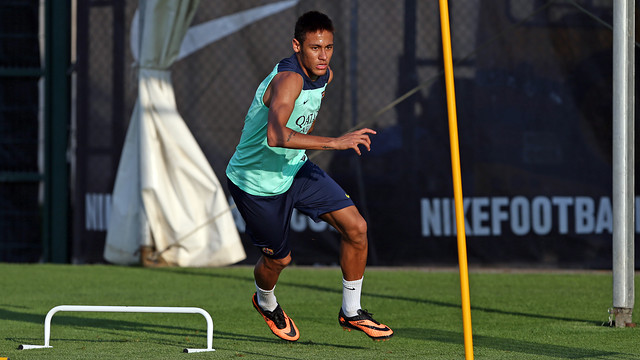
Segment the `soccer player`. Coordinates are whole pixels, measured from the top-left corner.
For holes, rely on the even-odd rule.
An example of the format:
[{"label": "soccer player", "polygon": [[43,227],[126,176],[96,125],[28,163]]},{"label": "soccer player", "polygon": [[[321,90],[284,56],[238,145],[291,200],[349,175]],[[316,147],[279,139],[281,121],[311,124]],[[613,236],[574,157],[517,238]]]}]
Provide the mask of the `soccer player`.
[{"label": "soccer player", "polygon": [[291,216],[294,208],[317,221],[323,220],[334,227],[341,235],[340,263],[343,277],[343,299],[338,318],[341,327],[362,331],[375,340],[386,340],[394,334],[390,328],[376,321],[360,306],[361,290],[368,252],[367,224],[348,195],[333,179],[306,157],[305,150],[353,150],[361,156],[360,145],[369,152],[371,141],[369,135],[377,132],[367,128],[360,129],[339,137],[310,136],[327,86],[334,77],[329,65],[334,49],[334,27],[329,17],[315,10],[302,15],[296,22],[292,44],[294,53],[279,62],[259,86],[246,117],[240,141],[226,169],[229,189],[237,207],[246,223],[246,232],[262,253],[254,269],[256,291],[252,298],[253,306],[261,314],[273,333],[284,340],[296,341],[300,334],[293,320],[289,318],[278,303],[274,292],[280,273],[292,261],[288,238]]}]

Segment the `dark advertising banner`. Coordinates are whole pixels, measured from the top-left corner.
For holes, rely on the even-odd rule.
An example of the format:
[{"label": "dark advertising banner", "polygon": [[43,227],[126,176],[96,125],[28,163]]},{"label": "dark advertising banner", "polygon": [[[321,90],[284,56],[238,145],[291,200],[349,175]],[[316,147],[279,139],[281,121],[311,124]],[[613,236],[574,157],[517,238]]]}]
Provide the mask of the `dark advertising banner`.
[{"label": "dark advertising banner", "polygon": [[[610,268],[613,219],[612,192],[612,30],[602,23],[612,23],[612,3],[583,1],[577,6],[568,2],[486,1],[451,3],[452,39],[468,255],[470,265]],[[174,65],[172,72],[179,110],[223,184],[225,167],[240,137],[243,121],[255,89],[277,61],[290,55],[293,24],[301,13],[315,8],[330,15],[336,24],[335,53],[330,65],[335,75],[318,116],[314,134],[336,137],[358,126],[376,129],[371,151],[359,157],[353,152],[309,152],[310,158],[335,178],[351,196],[369,223],[371,265],[457,265],[456,231],[438,5],[435,1],[303,1],[284,11],[256,21],[203,48]],[[98,55],[104,49],[92,39],[88,48],[90,92],[78,99],[85,102],[86,118],[78,121],[86,126],[82,161],[78,163],[78,189],[76,203],[74,262],[100,262],[110,207],[110,198],[124,132],[135,99],[134,68],[123,66],[123,90],[113,93],[113,76],[105,76]],[[296,264],[337,264],[340,236],[326,224],[314,222],[296,212],[291,224],[293,259]],[[220,1],[215,4],[202,1],[193,25],[214,21],[229,21],[232,15],[264,5],[264,1]],[[260,254],[249,244],[241,217],[233,212],[248,255],[247,263],[253,263]],[[124,10],[123,32],[127,33],[138,2],[128,1]],[[113,111],[111,93],[121,96],[122,116],[106,116],[104,110]],[[100,25],[95,15],[105,9],[92,9],[89,28]],[[121,64],[130,64],[132,57],[125,43]]]}]

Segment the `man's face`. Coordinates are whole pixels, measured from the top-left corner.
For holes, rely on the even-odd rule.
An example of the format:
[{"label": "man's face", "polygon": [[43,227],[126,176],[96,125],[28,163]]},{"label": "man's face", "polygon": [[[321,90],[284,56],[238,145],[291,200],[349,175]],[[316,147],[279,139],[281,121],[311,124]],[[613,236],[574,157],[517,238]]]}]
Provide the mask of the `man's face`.
[{"label": "man's face", "polygon": [[320,30],[316,32],[308,32],[303,43],[299,43],[297,39],[293,39],[293,48],[303,69],[309,78],[314,81],[319,77],[323,75],[327,72],[333,52],[333,33],[325,30]]}]

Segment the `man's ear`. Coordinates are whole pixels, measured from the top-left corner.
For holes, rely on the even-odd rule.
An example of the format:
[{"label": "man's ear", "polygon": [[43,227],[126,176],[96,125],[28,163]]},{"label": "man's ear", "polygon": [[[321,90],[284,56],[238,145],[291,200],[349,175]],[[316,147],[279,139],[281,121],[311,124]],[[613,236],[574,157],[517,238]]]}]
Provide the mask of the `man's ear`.
[{"label": "man's ear", "polygon": [[301,50],[301,45],[298,40],[294,38],[292,41],[292,45],[294,52],[299,53]]}]

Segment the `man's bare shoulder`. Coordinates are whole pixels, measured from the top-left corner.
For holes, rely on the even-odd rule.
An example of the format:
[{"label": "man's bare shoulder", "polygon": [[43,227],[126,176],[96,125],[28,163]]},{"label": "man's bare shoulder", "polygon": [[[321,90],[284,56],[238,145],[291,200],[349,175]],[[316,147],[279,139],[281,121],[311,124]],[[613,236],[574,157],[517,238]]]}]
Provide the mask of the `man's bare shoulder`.
[{"label": "man's bare shoulder", "polygon": [[284,71],[275,75],[268,87],[263,98],[263,102],[267,107],[271,107],[271,103],[275,97],[276,101],[283,102],[291,102],[292,104],[302,91],[303,85],[303,80],[302,76],[295,72],[289,71]]},{"label": "man's bare shoulder", "polygon": [[295,72],[291,71],[283,71],[277,74],[276,74],[272,81],[272,85],[280,87],[280,86],[291,87],[298,87],[302,88],[303,83],[303,79],[301,75]]},{"label": "man's bare shoulder", "polygon": [[289,71],[284,71],[277,74],[272,81],[270,85],[274,94],[287,94],[295,99],[299,95],[302,90],[303,86],[303,79],[301,75],[295,72]]}]

